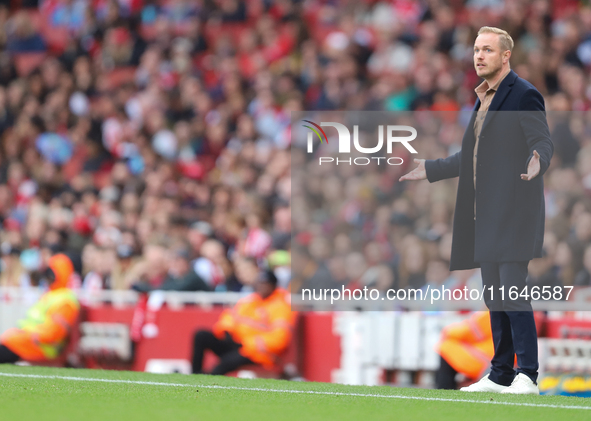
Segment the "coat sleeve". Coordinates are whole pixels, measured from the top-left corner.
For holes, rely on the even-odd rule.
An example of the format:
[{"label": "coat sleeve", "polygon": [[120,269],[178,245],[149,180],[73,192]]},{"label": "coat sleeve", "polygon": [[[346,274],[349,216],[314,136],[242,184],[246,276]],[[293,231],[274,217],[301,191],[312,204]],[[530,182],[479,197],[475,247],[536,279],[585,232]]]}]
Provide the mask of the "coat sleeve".
[{"label": "coat sleeve", "polygon": [[446,158],[434,160],[425,160],[425,166],[427,178],[431,183],[444,179],[458,177],[460,172],[461,151],[457,152],[457,153]]},{"label": "coat sleeve", "polygon": [[525,137],[525,140],[529,149],[529,155],[524,168],[525,173],[529,162],[533,156],[534,150],[538,152],[540,156],[540,171],[539,175],[543,176],[549,166],[554,150],[553,144],[551,140],[548,124],[547,124],[544,100],[541,94],[536,89],[530,89],[525,92],[520,101],[519,110],[519,118],[521,127]]}]

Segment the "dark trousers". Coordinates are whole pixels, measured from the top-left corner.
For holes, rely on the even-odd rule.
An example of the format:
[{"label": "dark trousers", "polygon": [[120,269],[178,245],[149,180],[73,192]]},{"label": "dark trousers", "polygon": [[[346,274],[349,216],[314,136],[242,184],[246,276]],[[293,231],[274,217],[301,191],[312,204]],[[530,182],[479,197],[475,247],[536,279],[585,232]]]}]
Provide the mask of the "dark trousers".
[{"label": "dark trousers", "polygon": [[[488,378],[498,384],[507,386],[511,384],[516,374],[521,373],[525,374],[535,383],[537,379],[539,365],[538,360],[537,333],[530,298],[526,299],[520,296],[515,300],[509,299],[509,289],[515,286],[520,294],[526,284],[528,262],[481,262],[481,269],[485,293],[485,302],[490,311],[492,333],[495,353],[491,362],[491,371]],[[514,370],[514,362],[516,354],[518,369]],[[504,297],[501,296],[499,287],[504,287]],[[492,286],[494,292],[492,296],[488,288]]]},{"label": "dark trousers", "polygon": [[4,345],[0,345],[0,364],[5,363],[14,363],[20,360],[20,357]]},{"label": "dark trousers", "polygon": [[455,378],[458,373],[443,357],[440,357],[440,366],[436,374],[435,382],[437,389],[446,389],[453,390],[457,389],[457,383]]},{"label": "dark trousers", "polygon": [[254,364],[249,358],[245,357],[238,352],[241,345],[233,341],[229,334],[222,340],[218,339],[211,331],[205,330],[201,330],[196,333],[194,337],[192,365],[192,372],[195,374],[203,374],[202,365],[205,350],[209,349],[215,353],[220,359],[218,365],[214,368],[210,374],[218,375],[222,375],[235,370],[243,365]]}]

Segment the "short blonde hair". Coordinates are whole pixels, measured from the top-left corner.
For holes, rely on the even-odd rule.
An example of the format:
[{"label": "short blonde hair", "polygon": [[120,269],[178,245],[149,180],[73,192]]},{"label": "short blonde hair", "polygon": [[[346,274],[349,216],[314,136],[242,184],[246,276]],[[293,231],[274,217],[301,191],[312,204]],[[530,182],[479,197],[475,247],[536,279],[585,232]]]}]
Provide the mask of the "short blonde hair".
[{"label": "short blonde hair", "polygon": [[494,33],[499,35],[499,41],[502,51],[508,50],[512,52],[514,46],[514,42],[512,38],[507,31],[500,29],[500,28],[484,26],[478,31],[478,35],[485,33]]}]

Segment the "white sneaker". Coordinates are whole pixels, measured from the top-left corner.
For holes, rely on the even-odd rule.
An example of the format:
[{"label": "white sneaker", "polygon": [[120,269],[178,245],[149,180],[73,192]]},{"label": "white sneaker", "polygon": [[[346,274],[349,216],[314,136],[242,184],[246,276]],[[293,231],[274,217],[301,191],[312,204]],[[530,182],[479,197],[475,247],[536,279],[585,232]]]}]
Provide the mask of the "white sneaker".
[{"label": "white sneaker", "polygon": [[477,382],[470,385],[466,387],[462,387],[459,391],[472,392],[487,392],[502,393],[507,387],[496,383],[489,379],[487,375],[481,379]]},{"label": "white sneaker", "polygon": [[501,392],[505,394],[533,394],[538,395],[540,394],[538,386],[527,376],[523,373],[519,373],[514,379],[511,385]]}]

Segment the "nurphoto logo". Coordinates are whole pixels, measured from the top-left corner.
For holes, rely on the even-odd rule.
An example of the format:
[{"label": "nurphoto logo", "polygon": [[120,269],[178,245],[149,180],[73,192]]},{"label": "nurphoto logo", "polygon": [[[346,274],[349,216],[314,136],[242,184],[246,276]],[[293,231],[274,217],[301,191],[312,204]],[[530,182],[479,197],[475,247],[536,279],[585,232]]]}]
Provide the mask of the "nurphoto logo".
[{"label": "nurphoto logo", "polygon": [[[371,155],[379,153],[383,148],[385,142],[386,144],[386,154],[392,154],[394,143],[400,143],[412,154],[418,153],[409,143],[417,137],[417,133],[416,129],[410,126],[400,125],[378,125],[378,140],[376,146],[370,147],[364,147],[360,145],[359,138],[359,129],[358,125],[353,125],[353,144],[355,148],[359,153]],[[338,138],[338,152],[341,154],[351,153],[351,135],[350,131],[344,124],[335,122],[321,122],[319,125],[309,120],[302,120],[313,126],[303,125],[312,131],[307,133],[307,153],[313,153],[314,149],[313,134],[315,133],[321,143],[328,142],[328,137],[322,127],[332,127],[337,130]],[[319,159],[319,165],[333,163],[337,165],[341,164],[358,165],[368,165],[374,160],[379,166],[383,161],[390,165],[402,165],[403,159],[399,157],[387,157],[383,156],[359,157],[345,159],[326,156],[321,156]],[[395,132],[407,132],[411,134],[407,136],[394,136]]]}]

